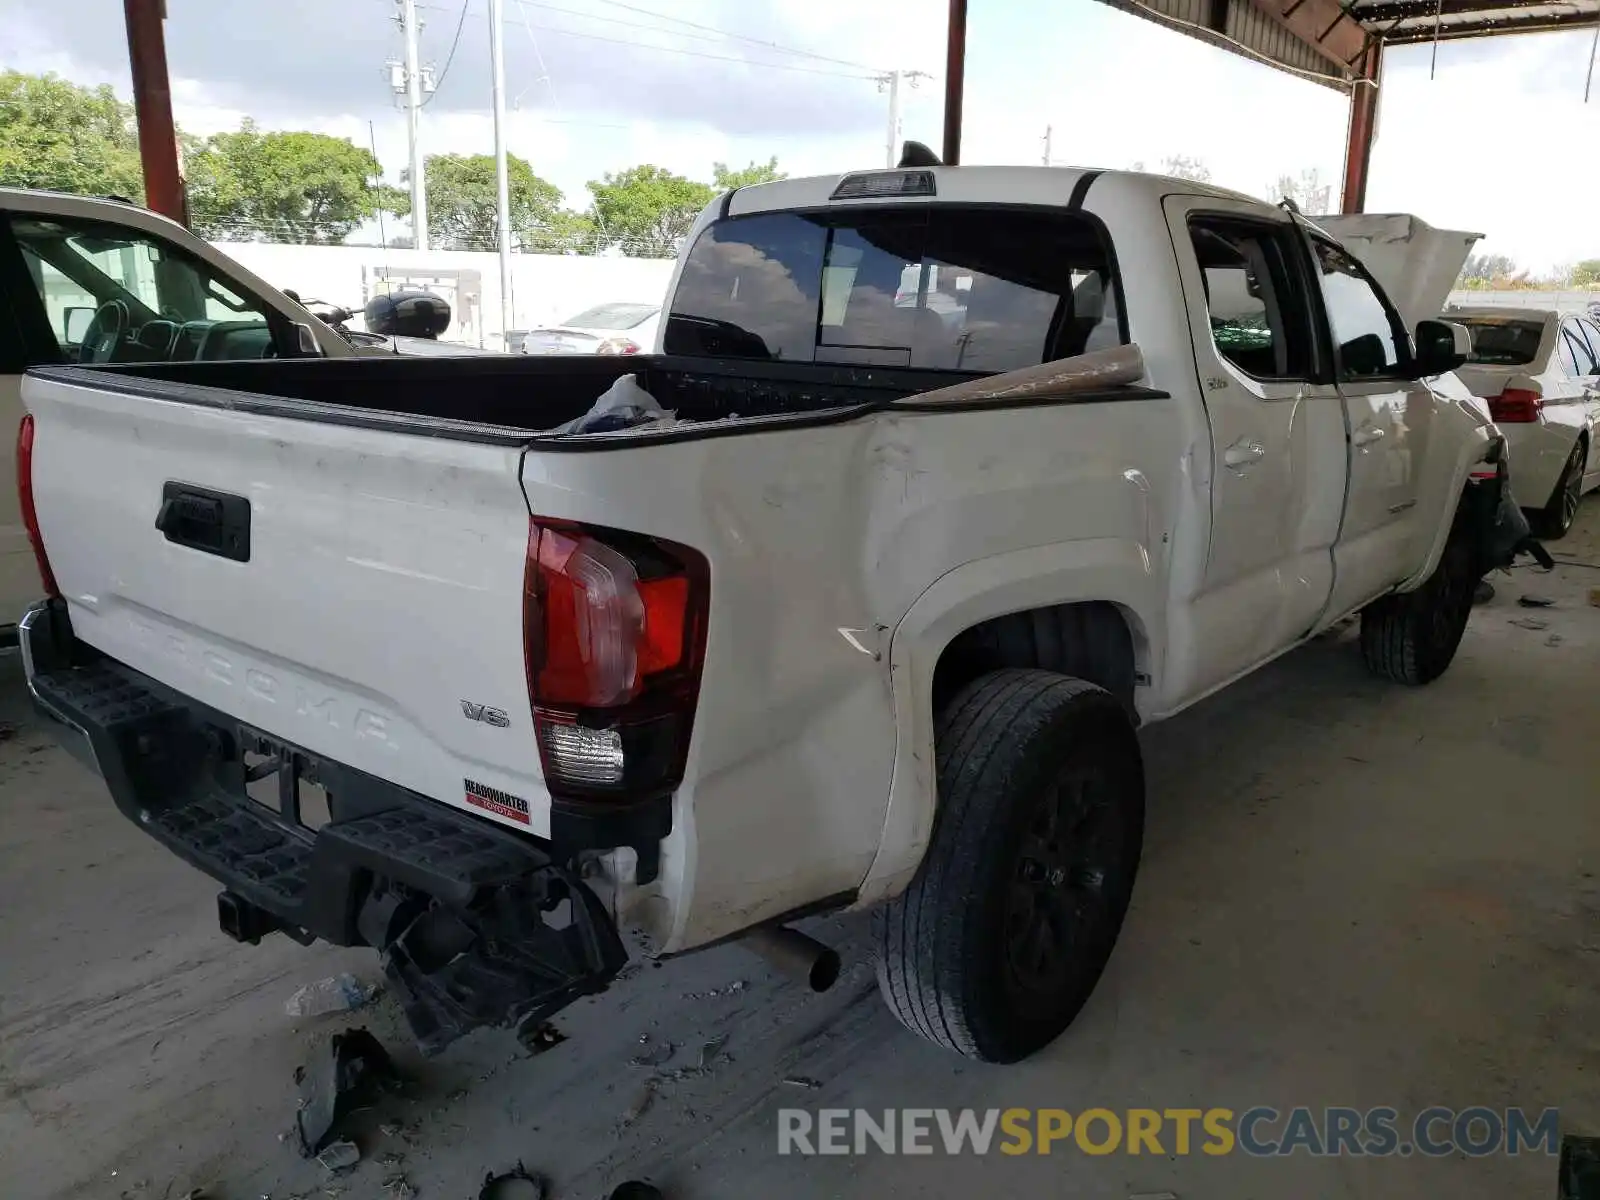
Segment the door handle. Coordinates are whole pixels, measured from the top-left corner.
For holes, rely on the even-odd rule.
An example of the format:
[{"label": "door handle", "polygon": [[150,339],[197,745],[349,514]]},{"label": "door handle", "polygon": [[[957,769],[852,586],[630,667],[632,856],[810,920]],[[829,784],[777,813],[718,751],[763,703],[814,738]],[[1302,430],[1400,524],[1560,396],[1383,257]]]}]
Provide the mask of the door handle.
[{"label": "door handle", "polygon": [[1246,437],[1240,439],[1226,449],[1223,456],[1224,464],[1230,469],[1243,470],[1255,464],[1265,455],[1265,449],[1260,441]]},{"label": "door handle", "polygon": [[1354,446],[1360,448],[1370,445],[1382,439],[1385,435],[1385,430],[1380,427],[1368,425],[1357,430],[1352,434],[1351,441]]}]

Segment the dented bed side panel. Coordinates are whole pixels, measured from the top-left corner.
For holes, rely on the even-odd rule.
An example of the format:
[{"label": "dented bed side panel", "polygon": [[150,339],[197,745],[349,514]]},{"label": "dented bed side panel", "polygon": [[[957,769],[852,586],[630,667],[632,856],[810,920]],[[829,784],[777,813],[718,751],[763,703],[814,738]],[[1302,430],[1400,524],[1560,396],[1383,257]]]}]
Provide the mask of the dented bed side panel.
[{"label": "dented bed side panel", "polygon": [[[890,650],[895,629],[929,588],[953,572],[992,573],[981,597],[965,596],[956,617],[974,620],[1055,600],[1127,598],[1159,638],[1168,535],[1176,519],[1175,471],[1147,480],[1137,465],[1177,460],[1191,437],[1176,401],[1134,388],[1125,400],[919,413],[887,411],[842,424],[578,455],[530,452],[522,476],[533,513],[627,528],[697,547],[710,562],[711,606],[707,653],[686,778],[677,796],[659,882],[622,897],[622,905],[669,951],[696,945],[861,885],[879,849],[897,757],[922,730],[927,694],[900,695]],[[908,649],[924,681],[955,628],[919,628]],[[1060,591],[1070,560],[1072,596]],[[1006,573],[1025,559],[1031,574]],[[1115,545],[1111,562],[1095,554]]]}]

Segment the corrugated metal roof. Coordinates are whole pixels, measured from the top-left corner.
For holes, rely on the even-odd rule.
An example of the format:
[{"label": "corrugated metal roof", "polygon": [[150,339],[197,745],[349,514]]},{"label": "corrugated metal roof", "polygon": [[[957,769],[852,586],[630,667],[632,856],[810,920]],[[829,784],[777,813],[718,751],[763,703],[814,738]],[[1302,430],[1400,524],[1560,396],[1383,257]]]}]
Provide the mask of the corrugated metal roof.
[{"label": "corrugated metal roof", "polygon": [[1220,47],[1334,87],[1346,87],[1355,73],[1349,68],[1335,62],[1249,0],[1101,0],[1111,6],[1177,30]]},{"label": "corrugated metal roof", "polygon": [[1455,39],[1527,32],[1540,32],[1600,24],[1600,0],[1355,0],[1347,5],[1350,13],[1365,29],[1388,44],[1404,44],[1443,39]]},{"label": "corrugated metal roof", "polygon": [[1390,45],[1600,26],[1600,0],[1101,0],[1108,4],[1244,56],[1344,90],[1360,77],[1365,45],[1374,40]]}]

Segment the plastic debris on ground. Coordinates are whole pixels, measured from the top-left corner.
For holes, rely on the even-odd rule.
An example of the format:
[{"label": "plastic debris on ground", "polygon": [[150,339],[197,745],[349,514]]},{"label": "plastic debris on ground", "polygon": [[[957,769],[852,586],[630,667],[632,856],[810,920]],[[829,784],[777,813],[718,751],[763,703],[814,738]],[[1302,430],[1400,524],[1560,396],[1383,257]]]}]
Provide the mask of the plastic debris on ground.
[{"label": "plastic debris on ground", "polygon": [[677,423],[675,414],[662,409],[657,401],[640,384],[637,375],[626,375],[618,378],[583,416],[550,430],[552,434],[598,433],[648,427],[652,429],[668,428]]},{"label": "plastic debris on ground", "polygon": [[377,1039],[364,1028],[332,1035],[319,1049],[316,1059],[296,1073],[301,1092],[295,1127],[301,1153],[305,1157],[314,1157],[337,1137],[339,1121],[382,1085],[396,1078],[390,1057]]},{"label": "plastic debris on ground", "polygon": [[822,1085],[818,1080],[803,1076],[788,1076],[782,1081],[785,1085],[810,1090],[820,1089]]},{"label": "plastic debris on ground", "polygon": [[359,1148],[351,1140],[340,1140],[330,1144],[316,1156],[319,1163],[331,1173],[338,1174],[353,1169],[360,1161],[361,1156]]},{"label": "plastic debris on ground", "polygon": [[1519,606],[1531,608],[1546,608],[1555,606],[1554,600],[1546,597],[1529,594],[1518,597]]},{"label": "plastic debris on ground", "polygon": [[528,1171],[520,1160],[511,1170],[498,1174],[491,1172],[487,1174],[480,1190],[478,1200],[544,1200],[549,1190],[549,1184],[543,1177]]},{"label": "plastic debris on ground", "polygon": [[728,1041],[728,1035],[723,1034],[713,1038],[703,1043],[701,1047],[698,1062],[699,1069],[706,1070],[712,1065]]},{"label": "plastic debris on ground", "polygon": [[296,1017],[311,1017],[357,1009],[373,1001],[383,991],[380,984],[366,984],[352,974],[344,973],[301,986],[286,1002],[285,1009],[288,1015]]}]

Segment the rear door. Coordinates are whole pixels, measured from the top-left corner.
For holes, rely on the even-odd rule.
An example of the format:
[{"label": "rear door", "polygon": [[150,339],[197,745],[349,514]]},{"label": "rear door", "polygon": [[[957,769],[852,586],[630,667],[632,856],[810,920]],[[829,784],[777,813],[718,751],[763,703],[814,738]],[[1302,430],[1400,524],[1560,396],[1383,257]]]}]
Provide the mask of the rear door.
[{"label": "rear door", "polygon": [[1191,334],[1211,432],[1211,533],[1201,594],[1195,600],[1196,641],[1206,649],[1197,668],[1197,690],[1216,685],[1307,633],[1327,601],[1332,579],[1332,553],[1344,492],[1344,419],[1339,395],[1321,376],[1305,247],[1287,215],[1265,214],[1259,205],[1175,195],[1166,201],[1191,323]]},{"label": "rear door", "polygon": [[1564,322],[1564,331],[1570,342],[1576,373],[1571,382],[1576,392],[1575,404],[1582,416],[1583,428],[1587,433],[1589,448],[1585,472],[1585,488],[1591,487],[1600,481],[1600,454],[1594,450],[1596,434],[1600,432],[1600,328],[1580,317]]},{"label": "rear door", "polygon": [[1402,580],[1411,562],[1410,545],[1418,512],[1418,486],[1436,400],[1425,383],[1411,378],[1412,342],[1400,316],[1367,271],[1346,249],[1318,235],[1310,236],[1317,269],[1339,393],[1343,397],[1348,447],[1348,486],[1335,556],[1336,578],[1329,610],[1332,615],[1349,611]]}]

